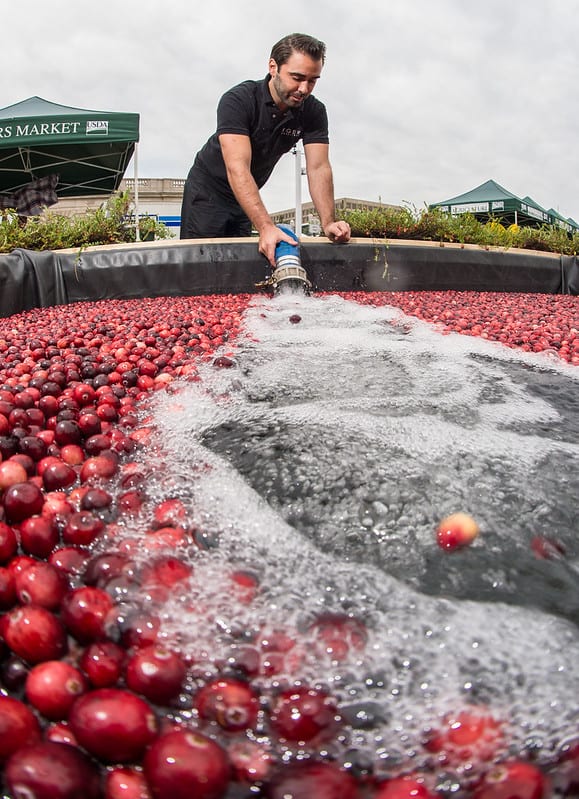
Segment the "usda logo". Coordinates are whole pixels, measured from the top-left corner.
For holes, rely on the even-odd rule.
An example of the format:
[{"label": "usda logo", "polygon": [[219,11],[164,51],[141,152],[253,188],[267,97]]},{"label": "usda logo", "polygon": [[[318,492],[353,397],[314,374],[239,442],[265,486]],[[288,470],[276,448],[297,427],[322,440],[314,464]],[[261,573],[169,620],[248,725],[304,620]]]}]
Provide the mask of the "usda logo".
[{"label": "usda logo", "polygon": [[86,134],[108,135],[108,128],[109,124],[108,120],[95,120],[91,121],[86,121]]}]

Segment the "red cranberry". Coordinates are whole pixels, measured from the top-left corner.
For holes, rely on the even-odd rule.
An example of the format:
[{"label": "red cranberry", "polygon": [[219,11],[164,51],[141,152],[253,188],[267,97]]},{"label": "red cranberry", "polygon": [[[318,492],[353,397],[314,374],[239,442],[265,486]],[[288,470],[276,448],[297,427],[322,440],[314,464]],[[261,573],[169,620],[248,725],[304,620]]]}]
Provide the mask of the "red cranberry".
[{"label": "red cranberry", "polygon": [[81,482],[84,483],[93,479],[110,479],[115,475],[118,469],[118,463],[112,458],[101,454],[87,459],[81,467],[80,478]]},{"label": "red cranberry", "polygon": [[13,528],[0,520],[0,563],[3,564],[8,562],[16,552],[18,547],[18,542]]},{"label": "red cranberry", "polygon": [[47,558],[52,552],[59,542],[59,531],[54,519],[43,515],[34,515],[26,519],[19,524],[20,541],[23,551],[39,558]]},{"label": "red cranberry", "polygon": [[271,715],[271,725],[279,737],[292,742],[309,742],[316,738],[325,739],[331,738],[337,731],[339,724],[339,718],[336,704],[333,699],[321,691],[304,687],[295,687],[284,691],[279,695]]},{"label": "red cranberry", "polygon": [[186,667],[181,657],[176,653],[165,649],[157,645],[153,645],[139,650],[128,660],[126,672],[126,681],[128,688],[143,695],[151,701],[157,704],[166,704],[179,693],[186,674]]},{"label": "red cranberry", "polygon": [[80,671],[64,661],[58,660],[54,661],[47,661],[34,666],[29,673],[25,685],[25,692],[29,703],[47,719],[56,720],[66,719],[73,704],[79,695],[86,691],[86,682]]},{"label": "red cranberry", "polygon": [[229,779],[229,765],[225,752],[215,741],[193,730],[179,730],[166,733],[157,738],[147,751],[143,763],[145,776],[155,799],[192,799],[219,799],[224,795]]},{"label": "red cranberry", "polygon": [[499,764],[486,773],[480,784],[472,792],[473,799],[531,799],[545,799],[548,795],[549,784],[544,774],[534,765],[520,761],[513,760]]},{"label": "red cranberry", "polygon": [[57,491],[69,487],[74,484],[77,478],[77,474],[74,468],[70,465],[61,460],[50,464],[43,470],[42,477],[44,487],[46,491]]},{"label": "red cranberry", "polygon": [[390,779],[380,785],[374,799],[437,799],[438,794],[429,790],[421,778],[415,778],[411,776],[403,776]]},{"label": "red cranberry", "polygon": [[294,763],[281,768],[273,778],[267,788],[267,799],[285,799],[289,796],[293,799],[336,799],[357,799],[358,795],[356,783],[353,777],[333,763],[327,762],[306,762]]},{"label": "red cranberry", "polygon": [[142,772],[134,768],[126,767],[116,767],[107,772],[105,779],[104,792],[104,799],[152,799],[152,795],[149,790],[146,780]]},{"label": "red cranberry", "polygon": [[61,606],[61,617],[69,632],[81,643],[89,643],[105,638],[105,624],[107,617],[113,606],[113,600],[104,590],[95,587],[85,586],[74,590],[68,593],[63,600]]},{"label": "red cranberry", "polygon": [[80,505],[82,510],[101,510],[109,508],[112,503],[113,499],[111,494],[103,489],[94,487],[87,490],[82,497]]},{"label": "red cranberry", "polygon": [[81,444],[83,437],[82,430],[77,422],[73,420],[62,420],[56,423],[54,431],[54,441],[60,446],[71,444]]},{"label": "red cranberry", "polygon": [[138,760],[143,754],[145,749],[155,738],[157,730],[157,721],[151,708],[144,700],[125,690],[104,687],[85,694],[76,700],[69,715],[69,723],[74,734],[80,745],[94,756],[107,762],[124,763]]},{"label": "red cranberry", "polygon": [[198,691],[195,697],[195,704],[202,719],[216,722],[223,728],[229,731],[237,731],[254,728],[257,722],[257,717],[259,706],[257,697],[249,685],[239,680],[231,679],[218,679],[207,684]]},{"label": "red cranberry", "polygon": [[126,657],[126,651],[112,641],[100,641],[90,644],[84,651],[80,659],[79,665],[88,678],[91,684],[96,688],[112,687],[116,685],[123,674]]},{"label": "red cranberry", "polygon": [[4,695],[0,695],[0,763],[4,761],[23,746],[39,741],[41,736],[40,726],[36,717],[28,707],[18,700]]},{"label": "red cranberry", "polygon": [[79,799],[97,799],[101,796],[99,771],[87,756],[74,746],[50,741],[45,741],[22,748],[11,757],[7,764],[5,774],[6,783],[13,796],[19,799]]},{"label": "red cranberry", "polygon": [[0,567],[0,610],[7,610],[13,607],[16,603],[17,599],[14,575],[10,569],[5,567]]},{"label": "red cranberry", "polygon": [[105,527],[104,522],[87,510],[74,512],[68,519],[62,533],[63,543],[76,546],[87,546],[94,542],[103,531]]},{"label": "red cranberry", "polygon": [[52,613],[44,608],[31,605],[15,608],[2,617],[0,631],[8,647],[18,656],[29,663],[34,664],[49,660],[58,659],[66,652],[67,646],[66,633],[59,619]]},{"label": "red cranberry", "polygon": [[23,604],[31,604],[43,607],[49,610],[57,610],[68,590],[68,583],[62,572],[52,565],[43,561],[39,561],[32,564],[15,576],[15,587],[18,599]]},{"label": "red cranberry", "polygon": [[41,489],[32,482],[28,481],[27,482],[17,483],[7,488],[3,497],[3,503],[7,521],[10,523],[18,523],[31,516],[41,513],[44,502],[44,498]]},{"label": "red cranberry", "polygon": [[49,563],[53,565],[67,576],[73,577],[82,575],[86,567],[89,556],[87,551],[75,546],[62,547],[54,550],[49,557]]}]

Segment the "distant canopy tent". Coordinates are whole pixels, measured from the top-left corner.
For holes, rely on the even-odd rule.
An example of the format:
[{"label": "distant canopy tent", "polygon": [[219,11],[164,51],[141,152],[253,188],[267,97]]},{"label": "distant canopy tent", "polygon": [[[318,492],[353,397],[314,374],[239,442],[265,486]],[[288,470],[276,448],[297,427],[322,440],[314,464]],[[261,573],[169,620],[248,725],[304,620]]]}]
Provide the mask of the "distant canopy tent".
[{"label": "distant canopy tent", "polygon": [[573,230],[579,228],[573,220],[565,220],[559,214],[556,220],[551,209],[549,212],[528,196],[521,198],[508,191],[493,180],[489,180],[479,186],[465,193],[441,202],[431,204],[429,208],[439,208],[451,214],[470,213],[482,221],[486,221],[491,217],[497,218],[508,224],[514,223],[519,225],[534,226],[556,224],[561,226],[561,219]]},{"label": "distant canopy tent", "polygon": [[0,202],[5,208],[10,197],[18,201],[19,193],[30,196],[35,184],[57,180],[55,190],[57,197],[109,195],[117,190],[135,150],[139,137],[139,115],[134,113],[105,112],[63,106],[35,96],[13,105],[0,109]]}]

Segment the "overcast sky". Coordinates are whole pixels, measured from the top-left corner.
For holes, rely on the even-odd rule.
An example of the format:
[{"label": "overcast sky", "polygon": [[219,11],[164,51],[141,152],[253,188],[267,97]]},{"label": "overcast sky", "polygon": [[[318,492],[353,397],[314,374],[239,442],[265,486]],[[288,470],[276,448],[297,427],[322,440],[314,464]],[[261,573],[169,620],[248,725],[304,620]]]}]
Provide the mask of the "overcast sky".
[{"label": "overcast sky", "polygon": [[[336,197],[351,197],[421,207],[465,192],[491,178],[518,196],[531,195],[538,203],[579,221],[579,99],[579,3],[575,0],[482,0],[293,0],[287,4],[252,0],[61,0],[3,1],[0,12],[0,108],[36,95],[61,104],[90,109],[140,113],[139,176],[144,177],[185,177],[197,150],[214,130],[216,105],[223,92],[240,81],[265,76],[271,45],[288,32],[306,32],[327,42],[327,62],[314,93],[328,108]],[[270,212],[293,206],[295,194],[294,156],[284,156],[262,193]],[[303,199],[309,199],[304,180]]]}]

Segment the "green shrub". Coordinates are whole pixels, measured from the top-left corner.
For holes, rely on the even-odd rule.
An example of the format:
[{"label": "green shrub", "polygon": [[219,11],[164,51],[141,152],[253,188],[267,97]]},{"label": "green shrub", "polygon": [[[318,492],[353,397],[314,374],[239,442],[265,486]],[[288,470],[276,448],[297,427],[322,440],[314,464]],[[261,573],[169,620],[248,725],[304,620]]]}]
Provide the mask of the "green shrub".
[{"label": "green shrub", "polygon": [[[71,248],[84,248],[88,246],[132,242],[136,240],[135,220],[131,213],[131,200],[128,192],[121,192],[107,200],[102,206],[74,216],[65,216],[48,210],[42,216],[30,217],[22,226],[15,212],[4,212],[0,218],[0,252],[9,252],[17,248],[21,248],[38,251]],[[141,240],[160,239],[171,238],[173,234],[164,224],[151,217],[144,216],[139,218],[139,234]]]},{"label": "green shrub", "polygon": [[491,217],[484,223],[469,213],[454,215],[444,212],[440,208],[418,210],[414,208],[386,208],[367,211],[340,211],[338,217],[350,223],[353,237],[422,240],[508,248],[517,247],[573,255],[579,253],[579,231],[570,236],[563,228],[546,225],[536,228],[514,225],[505,227],[499,219]]}]

